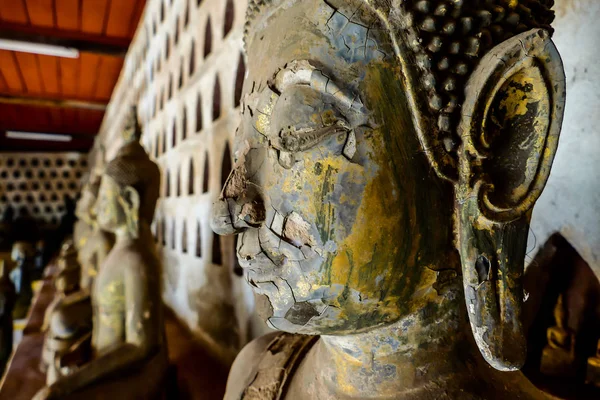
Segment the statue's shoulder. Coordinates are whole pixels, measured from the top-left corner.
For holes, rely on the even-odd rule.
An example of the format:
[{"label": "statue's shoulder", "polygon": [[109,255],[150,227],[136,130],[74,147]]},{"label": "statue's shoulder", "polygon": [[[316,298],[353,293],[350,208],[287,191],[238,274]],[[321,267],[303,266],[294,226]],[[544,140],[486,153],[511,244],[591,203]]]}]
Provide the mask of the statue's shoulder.
[{"label": "statue's shoulder", "polygon": [[[225,400],[252,400],[256,399],[267,400],[276,400],[282,398],[281,394],[285,392],[285,385],[296,367],[319,337],[285,333],[281,332],[274,332],[258,338],[246,345],[235,360],[229,375]],[[266,397],[265,392],[272,394]]]}]

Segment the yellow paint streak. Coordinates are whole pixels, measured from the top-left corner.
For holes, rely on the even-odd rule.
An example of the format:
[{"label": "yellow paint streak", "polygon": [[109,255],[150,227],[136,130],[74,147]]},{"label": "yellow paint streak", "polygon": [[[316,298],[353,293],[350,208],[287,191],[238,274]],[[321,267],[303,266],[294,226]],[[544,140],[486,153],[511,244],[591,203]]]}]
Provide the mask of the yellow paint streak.
[{"label": "yellow paint streak", "polygon": [[[535,78],[528,73],[530,69],[527,69],[512,76],[509,82],[514,82],[520,85],[520,87],[516,87],[512,86],[507,88],[507,97],[500,102],[500,108],[506,110],[507,118],[511,118],[515,116],[521,116],[526,115],[528,110],[527,106],[531,103],[540,102],[543,98],[543,96],[547,94],[545,90],[541,91],[539,87],[539,82]],[[526,92],[521,88],[529,85],[534,88],[530,91]]]},{"label": "yellow paint streak", "polygon": [[272,92],[270,97],[264,106],[258,110],[258,114],[255,119],[255,126],[258,131],[265,135],[270,135],[271,119],[270,114],[272,114],[274,106],[276,102],[279,97],[277,94]]}]

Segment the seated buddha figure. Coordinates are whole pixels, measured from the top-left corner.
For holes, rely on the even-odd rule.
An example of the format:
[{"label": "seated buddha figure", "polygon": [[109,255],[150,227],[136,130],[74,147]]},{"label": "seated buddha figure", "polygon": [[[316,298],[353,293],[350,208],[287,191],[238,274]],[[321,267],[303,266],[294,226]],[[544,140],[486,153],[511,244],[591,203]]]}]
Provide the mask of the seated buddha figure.
[{"label": "seated buddha figure", "polygon": [[234,167],[213,210],[211,224],[216,234],[239,234],[237,254],[247,280],[257,295],[257,306],[269,326],[280,331],[256,339],[241,350],[230,372],[225,399],[533,399],[545,397],[520,372],[527,350],[520,316],[524,295],[521,283],[531,211],[547,180],[560,133],[565,95],[564,75],[560,58],[550,38],[552,14],[544,1],[503,1],[255,0],[250,2],[245,40],[248,64],[241,105],[241,122],[234,139]]},{"label": "seated buddha figure", "polygon": [[78,249],[77,256],[80,267],[80,279],[78,283],[79,290],[65,295],[64,291],[58,291],[53,307],[47,309],[47,319],[49,329],[46,335],[42,369],[44,365],[49,366],[47,373],[47,384],[53,383],[59,377],[54,360],[84,336],[91,334],[92,324],[92,307],[90,299],[90,291],[99,267],[106,257],[112,247],[114,239],[111,234],[99,228],[96,223],[93,209],[97,196],[100,184],[100,178],[95,178],[83,187],[81,198],[77,204],[76,214],[80,221],[84,221],[91,228],[82,246]]},{"label": "seated buddha figure", "polygon": [[552,376],[571,377],[575,376],[577,372],[579,362],[576,350],[576,334],[568,327],[568,308],[564,305],[563,294],[559,294],[553,313],[554,314],[555,324],[547,329],[547,344],[542,352],[540,366],[540,370],[543,374]]},{"label": "seated buddha figure", "polygon": [[160,398],[167,361],[160,282],[160,265],[151,237],[150,226],[158,196],[160,173],[156,164],[151,161],[139,143],[140,130],[136,120],[130,118],[125,129],[125,143],[114,158],[106,166],[94,211],[99,227],[115,235],[115,244],[99,269],[91,290],[93,330],[90,341],[77,343],[56,361],[60,375],[57,380],[39,391],[35,399],[100,399],[112,398],[135,399],[149,399]]},{"label": "seated buddha figure", "polygon": [[114,235],[100,228],[97,223],[94,208],[101,182],[101,176],[94,176],[87,185],[85,185],[82,191],[82,196],[77,205],[75,212],[78,219],[84,221],[91,229],[83,245],[78,250],[78,260],[81,266],[82,275],[80,285],[81,289],[89,294],[89,290],[98,271],[98,269],[110,251],[114,243]]},{"label": "seated buddha figure", "polygon": [[5,260],[0,259],[0,375],[2,375],[9,359],[12,353],[13,345],[13,319],[12,314],[16,299],[16,294],[15,287],[8,275],[9,266],[5,264]]},{"label": "seated buddha figure", "polygon": [[73,240],[78,252],[86,245],[88,239],[93,235],[97,228],[94,221],[95,216],[91,213],[92,207],[96,199],[99,185],[104,166],[105,148],[100,142],[96,142],[94,146],[94,151],[98,154],[95,158],[95,162],[90,171],[89,176],[81,191],[81,198],[76,202],[75,215],[77,218],[73,228]]},{"label": "seated buddha figure", "polygon": [[30,242],[18,241],[13,244],[11,252],[11,258],[14,263],[13,267],[9,274],[10,278],[14,285],[17,296],[16,303],[13,312],[13,317],[16,319],[26,318],[33,295],[31,276],[33,267],[34,249]]},{"label": "seated buddha figure", "polygon": [[[59,319],[57,311],[61,306],[65,298],[77,291],[79,287],[78,274],[74,274],[67,269],[63,269],[55,276],[54,281],[55,293],[52,301],[45,310],[41,331],[46,332],[40,365],[40,370],[47,374],[48,381],[53,381],[57,375],[53,362],[57,354],[59,354],[69,349],[76,341],[79,337],[88,333],[91,329],[91,322],[87,321],[83,321],[79,324],[67,323],[72,321],[67,314],[61,314]],[[79,318],[83,312],[72,307],[73,311],[79,311]],[[54,329],[48,333],[48,328],[51,327],[51,322]],[[87,311],[88,321],[92,312]]]},{"label": "seated buddha figure", "polygon": [[56,260],[56,264],[46,270],[45,273],[47,278],[55,277],[62,273],[67,273],[70,275],[69,280],[75,280],[78,286],[80,280],[81,268],[77,256],[77,251],[74,245],[75,244],[71,237],[63,242],[58,256]]}]

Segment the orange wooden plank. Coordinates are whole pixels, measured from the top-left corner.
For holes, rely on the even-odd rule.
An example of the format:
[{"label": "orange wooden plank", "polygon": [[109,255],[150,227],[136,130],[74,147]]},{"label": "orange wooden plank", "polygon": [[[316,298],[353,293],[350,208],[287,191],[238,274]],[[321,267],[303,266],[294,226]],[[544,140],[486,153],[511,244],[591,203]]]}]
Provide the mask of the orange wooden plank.
[{"label": "orange wooden plank", "polygon": [[61,93],[60,84],[59,70],[58,66],[59,58],[55,57],[48,56],[42,55],[37,55],[38,59],[44,88],[46,94],[56,96]]},{"label": "orange wooden plank", "polygon": [[[63,117],[61,127],[64,130],[68,130],[72,133],[77,133],[79,128],[74,128],[78,125],[78,118],[76,109],[66,108],[62,109]],[[75,131],[70,130],[75,129]]]},{"label": "orange wooden plank", "polygon": [[110,10],[106,27],[106,36],[129,37],[130,35],[131,26],[136,3],[134,0],[112,0],[110,6]]},{"label": "orange wooden plank", "polygon": [[61,92],[64,97],[68,97],[72,98],[77,97],[78,90],[79,74],[79,69],[80,63],[79,59],[60,58],[59,63],[61,79]]},{"label": "orange wooden plank", "polygon": [[51,108],[49,109],[50,115],[50,124],[54,127],[59,126],[60,128],[62,121],[63,117],[62,114],[61,109],[57,108]]},{"label": "orange wooden plank", "polygon": [[24,24],[29,24],[29,20],[28,16],[27,11],[24,4],[24,0],[2,0],[2,4],[0,6],[0,16],[2,20],[9,22]]},{"label": "orange wooden plank", "polygon": [[20,121],[21,121],[18,116],[19,115],[18,108],[16,105],[7,105],[5,106],[6,110],[6,129],[14,129],[14,128],[19,126]]},{"label": "orange wooden plank", "polygon": [[79,92],[77,97],[90,99],[94,98],[94,96],[97,84],[101,56],[95,54],[85,53],[80,53],[80,58]]},{"label": "orange wooden plank", "polygon": [[103,113],[102,111],[92,110],[78,109],[79,132],[87,134],[96,134],[99,130],[102,121]]},{"label": "orange wooden plank", "polygon": [[82,6],[82,31],[87,33],[102,34],[104,28],[109,0],[84,0]]},{"label": "orange wooden plank", "polygon": [[15,57],[14,52],[10,51],[0,50],[0,69],[6,81],[8,87],[8,91],[13,92],[24,92],[25,88],[23,85],[22,79],[20,75],[20,70]]},{"label": "orange wooden plank", "polygon": [[103,120],[105,112],[104,111],[94,110],[87,110],[89,114],[88,113],[88,117],[90,121],[95,127],[94,133],[97,133],[99,130]]},{"label": "orange wooden plank", "polygon": [[89,114],[91,110],[80,109],[78,110],[77,110],[79,125],[79,129],[82,133],[86,133],[94,130],[94,126],[90,119]]},{"label": "orange wooden plank", "polygon": [[55,0],[56,13],[57,19],[57,25],[59,29],[70,30],[76,31],[80,29],[79,13],[79,0]]},{"label": "orange wooden plank", "polygon": [[15,55],[24,80],[26,88],[26,92],[32,94],[40,94],[44,93],[43,86],[35,54],[19,52],[16,52]]},{"label": "orange wooden plank", "polygon": [[35,26],[40,26],[52,28],[54,27],[54,15],[53,0],[27,0],[26,4],[28,13],[30,18],[31,24]]},{"label": "orange wooden plank", "polygon": [[2,70],[0,67],[0,92],[4,92],[8,91],[8,86],[5,78],[2,72]]},{"label": "orange wooden plank", "polygon": [[98,80],[95,97],[100,100],[109,100],[113,89],[119,76],[124,60],[116,57],[110,57],[102,57],[102,63],[99,69],[97,80]]}]

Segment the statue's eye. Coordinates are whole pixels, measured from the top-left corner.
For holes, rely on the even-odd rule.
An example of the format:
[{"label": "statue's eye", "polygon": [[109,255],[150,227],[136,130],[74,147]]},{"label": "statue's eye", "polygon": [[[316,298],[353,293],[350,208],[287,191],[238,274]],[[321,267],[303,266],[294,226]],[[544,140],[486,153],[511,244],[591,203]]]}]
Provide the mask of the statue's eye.
[{"label": "statue's eye", "polygon": [[295,162],[295,153],[306,151],[311,149],[331,137],[337,135],[341,135],[345,138],[352,132],[345,121],[340,120],[328,126],[317,128],[308,128],[296,130],[292,127],[282,130],[277,140],[271,141],[271,145],[278,150],[278,158],[280,165],[287,169],[291,168]]},{"label": "statue's eye", "polygon": [[283,130],[280,134],[279,142],[280,146],[280,150],[293,153],[309,150],[324,140],[334,135],[341,134],[347,134],[350,130],[345,123],[341,122],[336,123],[336,124],[320,128],[314,129],[313,128],[297,130],[297,131],[292,128]]}]

